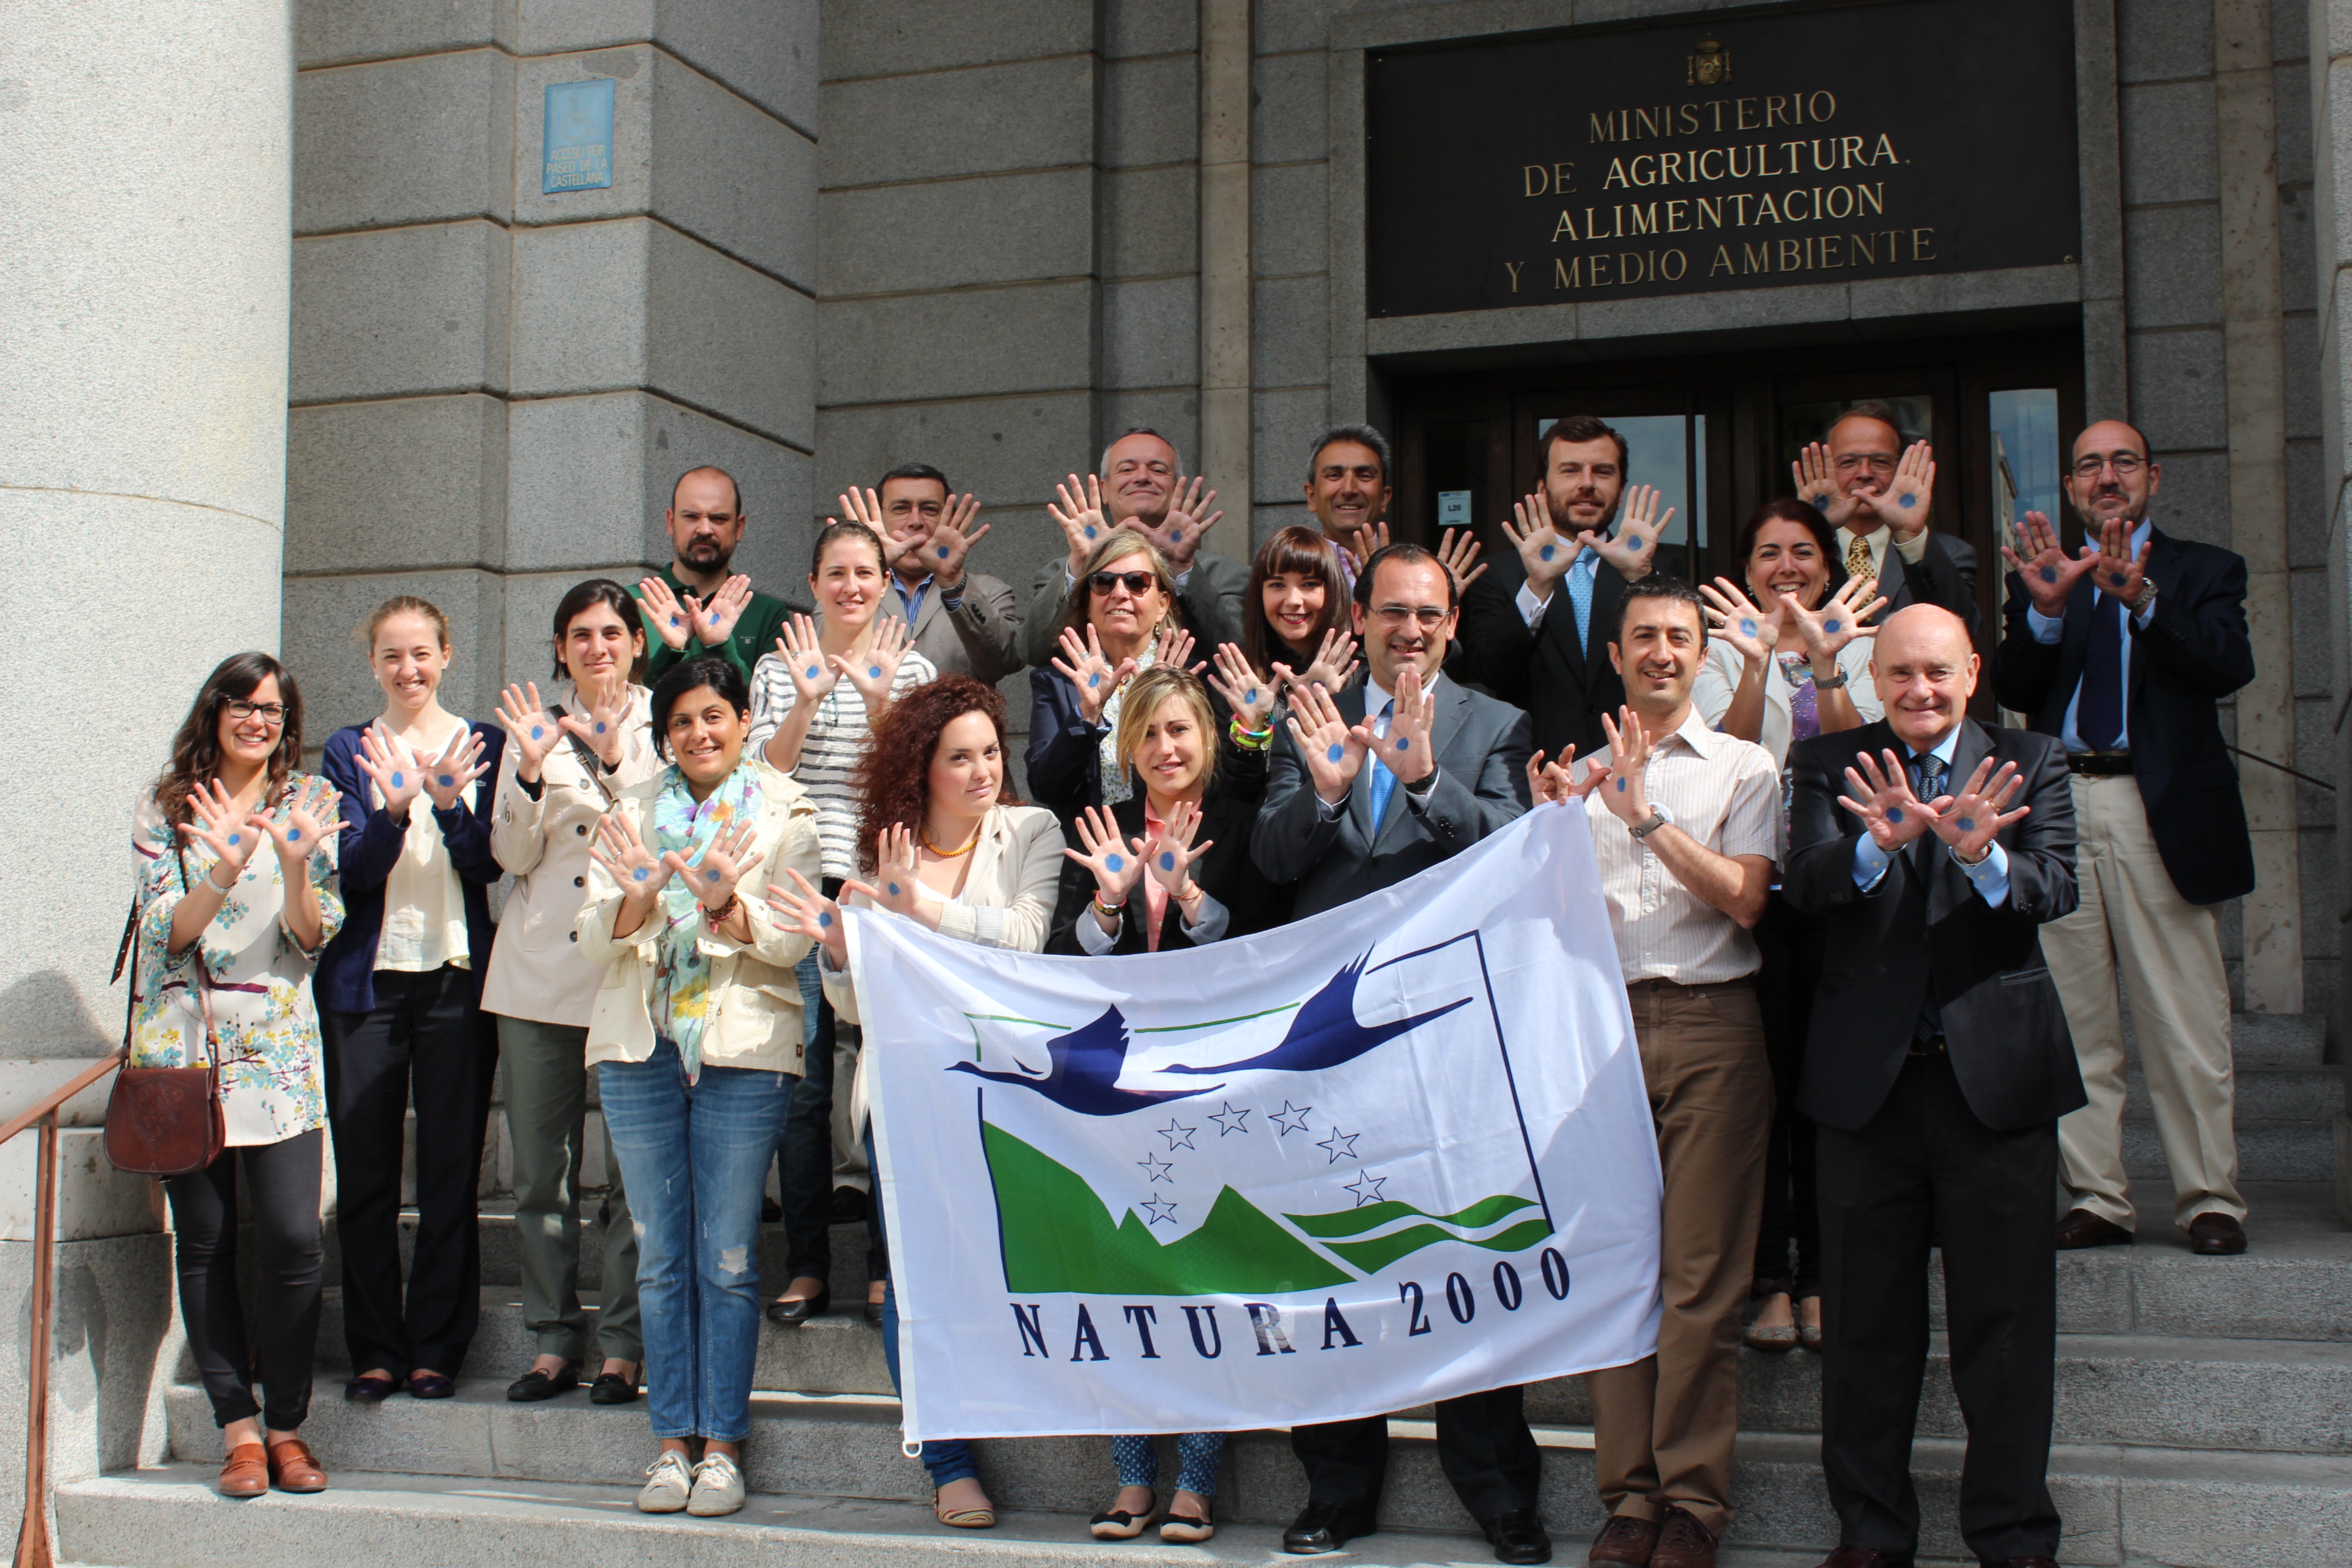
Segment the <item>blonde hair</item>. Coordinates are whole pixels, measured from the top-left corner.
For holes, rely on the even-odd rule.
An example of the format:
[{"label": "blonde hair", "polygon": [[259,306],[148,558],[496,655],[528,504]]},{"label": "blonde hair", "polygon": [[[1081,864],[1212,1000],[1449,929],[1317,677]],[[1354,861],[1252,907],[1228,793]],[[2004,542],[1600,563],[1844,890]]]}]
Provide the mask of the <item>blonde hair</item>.
[{"label": "blonde hair", "polygon": [[1215,776],[1219,752],[1215,717],[1207,688],[1200,678],[1177,665],[1160,663],[1132,676],[1123,689],[1121,710],[1115,734],[1115,750],[1121,763],[1131,768],[1148,729],[1168,700],[1179,698],[1188,705],[1201,726],[1204,750],[1200,784],[1205,790]]},{"label": "blonde hair", "polygon": [[404,614],[414,614],[422,617],[435,628],[440,647],[446,651],[451,647],[449,623],[446,615],[433,604],[420,597],[404,595],[386,600],[371,614],[361,632],[361,637],[372,661],[375,649],[375,639],[382,624],[393,616]]},{"label": "blonde hair", "polygon": [[1129,526],[1115,530],[1091,550],[1081,571],[1076,574],[1065,608],[1063,625],[1082,629],[1087,623],[1091,592],[1089,583],[1092,574],[1110,563],[1137,554],[1145,557],[1160,590],[1165,605],[1162,625],[1172,617],[1177,625],[1182,625],[1175,578],[1164,554],[1146,534]]}]

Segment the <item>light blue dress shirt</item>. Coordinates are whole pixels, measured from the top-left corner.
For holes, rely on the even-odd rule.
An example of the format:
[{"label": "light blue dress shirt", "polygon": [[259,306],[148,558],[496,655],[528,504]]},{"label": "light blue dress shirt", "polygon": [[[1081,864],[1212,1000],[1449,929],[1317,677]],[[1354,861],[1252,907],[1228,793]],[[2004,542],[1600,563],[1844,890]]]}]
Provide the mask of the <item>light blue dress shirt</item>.
[{"label": "light blue dress shirt", "polygon": [[[1996,838],[1983,859],[1972,865],[1952,857],[1986,904],[1998,908],[2006,902],[2009,896],[2008,861],[2004,848]],[[1852,872],[1856,888],[1866,893],[1875,889],[1895,853],[1884,848],[1865,831],[1857,842]],[[1944,763],[1948,787],[1956,784],[1950,774],[1960,727],[1957,724],[1931,752]]]},{"label": "light blue dress shirt", "polygon": [[[2062,640],[2063,618],[2044,616],[2029,604],[2027,614],[2028,628],[2038,644],[2053,645]],[[2080,697],[2080,679],[2069,698],[2060,734],[2061,742],[2071,753],[2092,750],[2082,742],[2076,724],[2076,713]],[[2145,517],[2133,531],[2127,548],[2131,557],[2136,560],[2152,534],[2152,522]],[[2120,673],[2126,699],[2129,689],[2129,666],[2132,656],[2132,639],[2126,636],[2122,642]],[[2126,700],[2124,722],[2117,734],[2116,750],[2128,750],[2129,740]],[[2135,627],[2145,629],[2153,615],[2154,604],[2134,619]],[[2111,613],[2104,605],[2094,613]]]}]

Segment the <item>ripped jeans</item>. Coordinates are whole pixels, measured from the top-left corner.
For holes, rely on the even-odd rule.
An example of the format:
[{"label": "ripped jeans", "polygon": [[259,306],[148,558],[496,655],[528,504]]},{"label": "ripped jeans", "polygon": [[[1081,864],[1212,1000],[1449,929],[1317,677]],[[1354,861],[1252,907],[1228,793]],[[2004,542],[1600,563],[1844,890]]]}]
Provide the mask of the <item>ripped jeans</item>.
[{"label": "ripped jeans", "polygon": [[604,1117],[623,1173],[639,1239],[637,1281],[653,1435],[658,1438],[702,1437],[740,1442],[749,1432],[749,1400],[761,1315],[758,1241],[764,1179],[796,1080],[783,1072],[703,1065],[698,1082],[688,1084],[675,1044],[664,1037],[646,1062],[604,1061],[598,1067]]}]

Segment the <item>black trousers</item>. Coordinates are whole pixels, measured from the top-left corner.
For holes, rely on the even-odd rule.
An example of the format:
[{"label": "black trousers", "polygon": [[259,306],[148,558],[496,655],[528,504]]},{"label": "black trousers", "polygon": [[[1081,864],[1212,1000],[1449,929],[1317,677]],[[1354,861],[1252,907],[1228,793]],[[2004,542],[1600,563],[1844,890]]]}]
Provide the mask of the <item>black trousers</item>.
[{"label": "black trousers", "polygon": [[1794,1105],[1813,1005],[1822,967],[1826,929],[1822,921],[1796,910],[1777,889],[1754,933],[1763,960],[1755,980],[1775,1094],[1775,1110],[1768,1144],[1765,1184],[1754,1271],[1755,1291],[1761,1296],[1783,1290],[1799,1297],[1819,1294],[1821,1280],[1821,1235],[1817,1190],[1815,1127]]},{"label": "black trousers", "polygon": [[[816,1025],[803,1059],[803,1073],[793,1088],[778,1151],[781,1205],[786,1228],[786,1270],[789,1278],[831,1279],[835,1152],[832,1127],[838,1024],[834,1008],[820,992],[815,998]],[[887,1252],[882,1238],[879,1184],[873,1183],[869,1204],[866,1266],[868,1281],[887,1278]],[[821,878],[821,890],[826,898],[839,898],[842,879]]]},{"label": "black trousers", "polygon": [[[315,1130],[276,1143],[227,1148],[207,1168],[164,1182],[173,1220],[175,1260],[184,1330],[218,1426],[262,1414],[269,1430],[294,1431],[308,1415],[321,1298],[321,1237],[319,1215],[323,1134]],[[257,1333],[249,1337],[236,1284],[236,1168],[241,1158],[250,1193],[258,1257]],[[267,1406],[256,1405],[251,1389],[257,1378],[267,1394]]]},{"label": "black trousers", "polygon": [[[479,1306],[478,1177],[497,1051],[494,1020],[478,1010],[478,980],[471,970],[446,965],[426,974],[380,970],[373,978],[378,1005],[368,1013],[325,1013],[326,1068],[338,1186],[337,1208],[346,1340],[354,1373],[380,1367],[400,1377],[422,1368],[455,1377],[478,1324]],[[414,1099],[418,1226],[404,1306],[398,1233],[404,1120]]]},{"label": "black trousers", "polygon": [[1927,1263],[1933,1244],[1942,1245],[1951,1374],[1968,1436],[1959,1500],[1959,1529],[1980,1561],[2056,1555],[2062,1526],[2045,1480],[2053,1411],[2056,1258],[2049,1238],[2057,1164],[2055,1122],[2008,1132],[1990,1130],[1969,1110],[1945,1055],[1910,1058],[1878,1113],[1860,1130],[1819,1129],[1819,1153],[1824,1268],[1823,1469],[1844,1543],[1907,1556],[1916,1549],[1920,1512],[1908,1462],[1929,1342]]},{"label": "black trousers", "polygon": [[[1517,1385],[1439,1402],[1435,1405],[1436,1445],[1441,1468],[1468,1512],[1482,1521],[1510,1510],[1536,1509],[1541,1457],[1523,1413],[1523,1389]],[[1390,1451],[1386,1417],[1375,1416],[1359,1420],[1293,1426],[1291,1446],[1307,1474],[1309,1500],[1354,1508],[1377,1514]]]}]

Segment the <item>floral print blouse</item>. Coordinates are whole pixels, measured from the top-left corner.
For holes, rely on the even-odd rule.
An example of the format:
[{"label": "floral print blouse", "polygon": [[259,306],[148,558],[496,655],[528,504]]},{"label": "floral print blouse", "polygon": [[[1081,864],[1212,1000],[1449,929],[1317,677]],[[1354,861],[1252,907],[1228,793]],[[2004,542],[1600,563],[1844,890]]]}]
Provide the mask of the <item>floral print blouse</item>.
[{"label": "floral print blouse", "polygon": [[[310,979],[320,952],[343,924],[333,832],[324,834],[306,867],[322,914],[320,949],[302,950],[283,924],[284,886],[274,844],[257,851],[201,938],[175,957],[168,950],[176,903],[217,859],[203,844],[184,838],[163,816],[151,788],[139,800],[133,826],[138,949],[133,973],[132,1067],[201,1066],[205,1059],[204,1016],[194,958],[200,949],[210,979],[213,1025],[220,1047],[221,1092],[228,1146],[276,1143],[320,1127],[327,1121],[321,1041]],[[296,773],[271,809],[274,816],[306,775]]]}]

